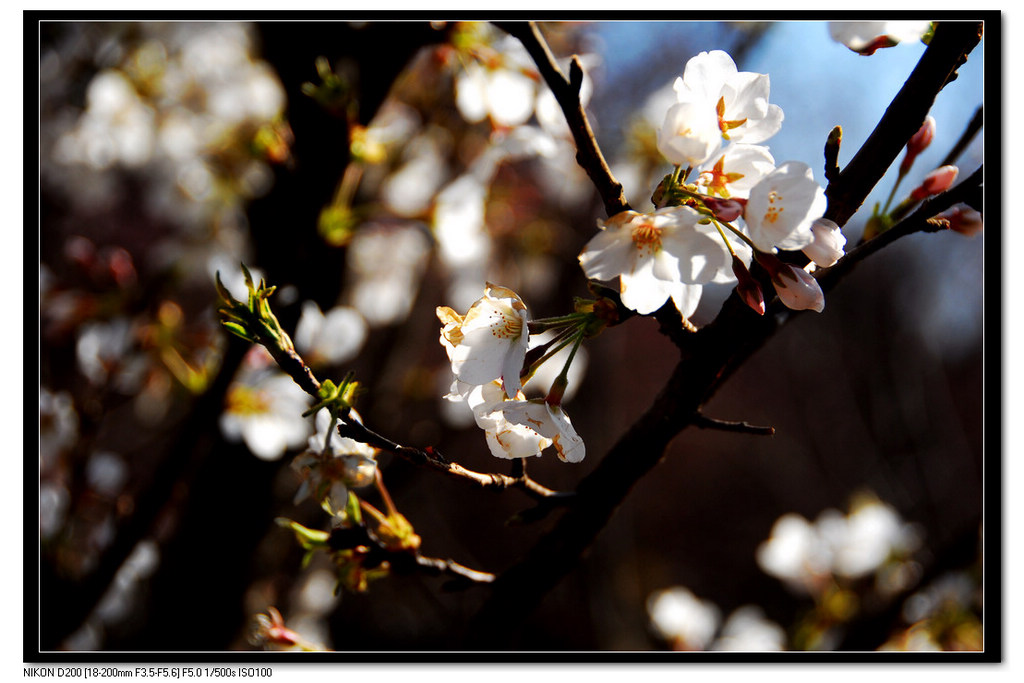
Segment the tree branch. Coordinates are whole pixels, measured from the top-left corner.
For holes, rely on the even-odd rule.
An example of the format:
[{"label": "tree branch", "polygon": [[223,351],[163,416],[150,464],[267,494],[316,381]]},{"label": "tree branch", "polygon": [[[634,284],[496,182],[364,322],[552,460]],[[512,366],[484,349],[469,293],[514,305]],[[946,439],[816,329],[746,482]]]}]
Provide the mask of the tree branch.
[{"label": "tree branch", "polygon": [[577,147],[576,161],[587,174],[602,198],[607,216],[611,216],[631,208],[624,196],[622,185],[614,177],[598,146],[579,95],[583,74],[578,58],[574,55],[570,63],[570,74],[568,79],[564,76],[535,22],[496,22],[495,25],[520,40],[536,64],[541,74],[563,111]]},{"label": "tree branch", "polygon": [[474,584],[485,584],[493,582],[496,578],[493,574],[473,569],[452,560],[425,556],[416,551],[391,548],[381,541],[371,530],[364,526],[337,528],[331,534],[329,543],[333,549],[340,550],[362,546],[369,549],[369,553],[364,560],[368,566],[378,566],[386,561],[393,571],[403,574],[420,573],[429,576],[452,576],[454,580],[445,585],[450,589],[464,588]]},{"label": "tree branch", "polygon": [[371,430],[361,423],[354,421],[346,421],[339,424],[338,429],[341,435],[392,453],[416,465],[422,465],[447,474],[470,481],[482,488],[503,489],[516,488],[522,490],[532,497],[539,500],[570,499],[575,495],[569,492],[559,492],[545,487],[528,476],[524,471],[518,476],[511,476],[494,473],[480,473],[466,468],[445,458],[440,452],[432,448],[418,449],[398,444]]},{"label": "tree branch", "polygon": [[982,127],[984,119],[984,114],[983,107],[979,106],[968,125],[955,145],[939,165],[939,167],[954,164],[959,157]]},{"label": "tree branch", "polygon": [[[767,341],[794,313],[777,301],[760,317],[740,302],[734,291],[715,320],[679,345],[683,355],[668,381],[651,406],[615,444],[594,471],[579,483],[575,499],[551,531],[538,541],[524,559],[495,580],[493,593],[468,626],[467,643],[476,648],[513,648],[513,636],[542,598],[572,569],[634,485],[660,461],[670,441],[687,427],[701,422],[700,409],[729,375]],[[981,24],[940,24],[922,59],[864,146],[849,164],[828,186],[829,216],[841,225],[854,213],[924,119],[932,101],[980,39]],[[823,290],[833,288],[856,263],[900,237],[928,228],[927,219],[980,187],[981,169],[966,182],[920,207],[911,216],[880,237],[886,240],[866,243],[827,271],[818,273]],[[526,42],[541,42],[534,27],[527,33],[514,24],[510,32]],[[530,55],[542,54],[550,63],[550,52],[533,47]],[[574,115],[571,105],[559,98],[567,117]],[[552,70],[539,64],[543,74]]]},{"label": "tree branch", "polygon": [[774,427],[753,425],[742,421],[727,421],[709,417],[699,412],[692,419],[693,426],[702,429],[713,429],[722,431],[751,434],[756,435],[773,436],[776,431]]},{"label": "tree branch", "polygon": [[829,204],[825,216],[843,226],[858,209],[913,135],[921,126],[937,95],[945,85],[956,78],[956,70],[967,60],[967,55],[980,41],[984,24],[975,22],[940,22],[925,53],[867,140],[850,162],[826,188]]}]

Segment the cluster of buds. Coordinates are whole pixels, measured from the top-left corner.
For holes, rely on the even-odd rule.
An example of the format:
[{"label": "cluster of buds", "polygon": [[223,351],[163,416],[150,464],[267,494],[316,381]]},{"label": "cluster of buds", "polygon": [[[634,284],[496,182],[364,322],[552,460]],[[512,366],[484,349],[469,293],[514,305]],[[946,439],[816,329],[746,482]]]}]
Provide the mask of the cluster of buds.
[{"label": "cluster of buds", "polygon": [[[924,178],[896,207],[889,211],[890,206],[902,181],[909,173],[916,159],[933,141],[936,131],[936,123],[933,117],[927,116],[921,127],[907,142],[905,155],[899,167],[897,178],[884,207],[880,209],[877,203],[865,226],[863,240],[867,241],[886,231],[906,216],[923,201],[947,191],[952,187],[958,176],[959,170],[955,165],[944,165],[929,172]],[[972,209],[970,213],[960,210],[955,211],[951,209],[931,219],[933,223],[939,224],[944,223],[954,230],[966,234],[973,234],[981,229],[981,215]]]}]

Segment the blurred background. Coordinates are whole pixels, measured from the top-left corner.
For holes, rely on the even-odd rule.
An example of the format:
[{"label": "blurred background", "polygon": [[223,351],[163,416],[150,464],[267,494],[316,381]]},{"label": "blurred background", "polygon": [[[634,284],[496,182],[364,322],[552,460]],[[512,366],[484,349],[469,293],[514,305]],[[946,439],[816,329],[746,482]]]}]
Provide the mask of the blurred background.
[{"label": "blurred background", "polygon": [[[588,290],[576,258],[603,215],[552,98],[517,42],[485,23],[42,23],[39,27],[40,199],[39,264],[39,647],[44,650],[224,651],[269,646],[254,635],[254,617],[272,606],[308,641],[335,650],[458,650],[464,624],[486,597],[486,587],[448,592],[439,578],[393,575],[371,583],[368,592],[335,591],[335,570],[323,554],[303,568],[303,551],[275,517],[327,529],[329,519],[311,500],[293,502],[301,480],[289,465],[315,430],[268,357],[225,332],[217,321],[214,273],[241,299],[241,262],[279,288],[270,303],[321,380],[352,372],[366,390],[357,406],[366,424],[400,444],[435,448],[472,470],[508,473],[509,463],[492,457],[472,417],[442,399],[452,380],[434,309],[443,304],[463,313],[490,281],[519,291],[534,317],[564,314]],[[575,571],[542,601],[513,650],[798,649],[978,649],[982,647],[984,237],[945,233],[909,236],[864,263],[828,295],[825,313],[798,316],[730,378],[705,409],[710,416],[774,426],[773,438],[689,429],[676,439],[656,471],[637,485]],[[651,210],[650,194],[670,167],[655,150],[654,135],[688,58],[703,50],[726,49],[741,70],[770,74],[772,101],[786,112],[781,132],[767,142],[776,161],[803,160],[823,186],[823,143],[834,125],[844,127],[840,167],[858,150],[926,48],[914,40],[862,57],[831,39],[826,22],[700,22],[544,23],[541,28],[559,59],[579,54],[587,74],[583,92],[599,144],[636,210]],[[634,319],[587,342],[575,366],[567,408],[589,454],[576,466],[547,455],[529,462],[531,476],[551,488],[571,490],[654,399],[678,358],[652,319]],[[520,491],[488,492],[381,453],[379,465],[392,499],[423,539],[422,553],[498,574],[515,562],[552,523],[506,524],[532,504]],[[944,158],[983,102],[984,39],[934,105],[937,134],[901,188],[905,194]],[[886,200],[893,172],[844,228],[849,248],[857,243],[873,203]],[[707,288],[694,323],[712,321],[729,290]],[[982,131],[957,160],[963,178],[982,164]]]}]

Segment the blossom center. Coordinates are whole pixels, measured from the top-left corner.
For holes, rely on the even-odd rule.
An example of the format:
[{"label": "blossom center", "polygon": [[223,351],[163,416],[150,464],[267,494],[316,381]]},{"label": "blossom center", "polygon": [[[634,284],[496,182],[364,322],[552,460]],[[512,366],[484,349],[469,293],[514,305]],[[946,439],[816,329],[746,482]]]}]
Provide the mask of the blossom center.
[{"label": "blossom center", "polygon": [[781,214],[784,210],[784,206],[778,205],[783,198],[778,192],[773,190],[768,194],[768,207],[763,218],[763,222],[769,224],[773,224],[779,219]]},{"label": "blossom center", "polygon": [[521,336],[523,329],[523,322],[521,317],[517,315],[508,315],[502,312],[498,312],[498,320],[493,323],[490,328],[492,336],[501,339],[516,339]]},{"label": "blossom center", "polygon": [[270,413],[270,399],[266,392],[243,386],[235,386],[230,389],[226,398],[226,412],[236,415],[253,415]]},{"label": "blossom center", "polygon": [[709,195],[717,195],[723,198],[729,198],[728,184],[735,182],[743,178],[744,174],[735,172],[729,173],[724,170],[724,163],[725,159],[723,155],[717,162],[711,170],[702,171],[700,181],[707,189]]},{"label": "blossom center", "polygon": [[739,127],[746,123],[747,118],[735,120],[725,120],[725,103],[723,95],[719,100],[716,106],[716,111],[718,119],[718,124],[724,138],[729,139],[728,132],[732,129]]},{"label": "blossom center", "polygon": [[634,244],[641,252],[645,250],[656,251],[661,248],[661,228],[650,223],[644,222],[633,227],[631,237]]}]

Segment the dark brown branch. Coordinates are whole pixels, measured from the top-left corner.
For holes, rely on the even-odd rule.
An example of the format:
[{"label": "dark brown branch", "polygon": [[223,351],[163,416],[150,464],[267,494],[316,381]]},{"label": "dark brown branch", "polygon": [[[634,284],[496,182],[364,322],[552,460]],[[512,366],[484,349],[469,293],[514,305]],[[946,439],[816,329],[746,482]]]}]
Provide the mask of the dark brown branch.
[{"label": "dark brown branch", "polygon": [[921,126],[937,95],[945,85],[956,77],[956,70],[966,61],[967,55],[980,41],[983,24],[974,22],[942,22],[937,25],[929,46],[906,82],[892,102],[868,139],[850,162],[826,188],[829,205],[825,216],[843,226],[858,209],[913,135]]},{"label": "dark brown branch", "polygon": [[708,417],[701,413],[697,413],[692,419],[693,426],[702,429],[713,429],[723,431],[742,433],[756,435],[773,436],[776,431],[774,427],[753,425],[742,421],[727,421],[714,418]]},{"label": "dark brown branch", "polygon": [[574,56],[570,64],[570,74],[568,79],[564,76],[535,22],[496,22],[498,27],[520,40],[536,64],[542,77],[551,90],[565,115],[577,148],[576,160],[588,175],[602,198],[607,216],[611,216],[631,208],[624,196],[622,185],[614,177],[597,144],[579,95],[583,74],[578,58]]},{"label": "dark brown branch", "polygon": [[[536,605],[575,565],[631,489],[661,460],[670,441],[693,422],[701,407],[739,365],[764,344],[792,314],[776,302],[765,316],[757,316],[732,294],[716,319],[680,345],[683,357],[653,404],[608,452],[597,468],[580,482],[575,499],[551,531],[540,539],[522,560],[496,579],[493,593],[469,625],[466,642],[472,647],[493,648],[512,647],[514,635]],[[921,60],[871,136],[852,161],[829,186],[829,217],[842,225],[854,213],[924,119],[933,100],[980,38],[981,24],[941,24]],[[966,182],[926,203],[872,247],[873,240],[841,260],[835,267],[820,273],[819,282],[824,290],[832,288],[858,262],[901,236],[933,228],[926,219],[979,190],[981,169]]]},{"label": "dark brown branch", "polygon": [[984,119],[983,107],[978,107],[970,122],[955,145],[938,166],[953,165],[959,157],[982,127]]},{"label": "dark brown branch", "polygon": [[913,213],[888,230],[870,240],[861,244],[842,258],[833,266],[819,272],[816,276],[819,284],[825,292],[832,288],[853,269],[856,264],[902,237],[918,232],[934,232],[945,228],[929,222],[931,218],[958,203],[965,203],[975,206],[980,206],[984,171],[983,165],[955,187],[922,203]]}]

